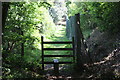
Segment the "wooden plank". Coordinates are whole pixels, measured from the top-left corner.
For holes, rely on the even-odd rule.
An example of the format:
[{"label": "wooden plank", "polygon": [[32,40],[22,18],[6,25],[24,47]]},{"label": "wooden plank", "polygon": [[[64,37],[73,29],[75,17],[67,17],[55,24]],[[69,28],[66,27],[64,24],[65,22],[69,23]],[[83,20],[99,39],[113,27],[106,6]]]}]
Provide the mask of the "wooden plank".
[{"label": "wooden plank", "polygon": [[41,44],[42,56],[42,68],[44,71],[44,56],[43,45],[43,36],[41,36]]},{"label": "wooden plank", "polygon": [[60,41],[58,42],[43,42],[43,44],[72,44],[72,41]]},{"label": "wooden plank", "polygon": [[44,55],[44,57],[74,57],[74,55]]},{"label": "wooden plank", "polygon": [[73,50],[73,48],[43,48],[43,50]]},{"label": "wooden plank", "polygon": [[61,62],[57,63],[51,62],[44,62],[44,64],[72,64],[74,62]]}]

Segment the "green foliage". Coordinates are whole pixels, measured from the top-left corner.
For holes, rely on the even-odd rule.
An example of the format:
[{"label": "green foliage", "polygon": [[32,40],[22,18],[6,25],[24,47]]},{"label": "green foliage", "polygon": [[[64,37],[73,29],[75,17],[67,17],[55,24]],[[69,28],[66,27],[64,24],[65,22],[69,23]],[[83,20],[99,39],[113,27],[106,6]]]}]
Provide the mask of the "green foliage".
[{"label": "green foliage", "polygon": [[[6,78],[19,78],[32,77],[36,78],[41,77],[40,73],[42,73],[41,70],[41,63],[40,65],[41,59],[41,39],[41,35],[47,35],[48,38],[54,34],[55,34],[55,25],[50,15],[49,16],[48,8],[52,6],[49,3],[45,2],[12,2],[14,3],[10,3],[10,7],[8,11],[8,15],[7,18],[3,35],[3,56],[3,67],[5,71],[3,71],[3,77]],[[21,52],[22,46],[21,48],[21,43],[25,44],[24,45],[24,56],[21,57]],[[8,74],[7,72],[10,70],[10,71]],[[33,74],[33,73],[35,73],[34,77]],[[37,74],[38,73],[40,74]]]},{"label": "green foliage", "polygon": [[[1,77],[6,78],[31,78],[29,77],[33,78],[38,77],[36,78],[41,77],[39,78],[43,77],[39,74],[34,74],[36,75],[31,74],[34,73],[32,72],[41,73],[43,72],[39,72],[41,71],[41,68],[40,63],[38,66],[38,62],[34,61],[36,62],[30,62],[26,61],[26,58],[25,57],[21,57],[21,55],[10,53],[5,53],[8,54],[7,57],[8,58],[4,58],[3,63],[3,69],[2,67],[3,71],[3,76]],[[40,71],[38,72],[37,70],[38,70]]]},{"label": "green foliage", "polygon": [[118,2],[91,2],[93,3],[89,2],[85,3],[84,1],[84,3],[80,2],[70,2],[72,3],[68,5],[68,14],[69,16],[73,16],[78,13],[82,14],[81,15],[80,20],[81,18],[81,27],[83,30],[88,29],[92,29],[96,27],[100,27],[99,28],[104,31],[106,30],[110,30],[108,31],[115,33],[113,32],[118,32],[120,23],[119,24],[120,20],[119,22],[120,18],[119,20],[120,14],[119,16],[120,10],[119,11],[120,3]]},{"label": "green foliage", "polygon": [[[44,3],[32,3],[34,2],[29,3],[22,2],[20,3],[11,3],[10,8],[9,10],[7,19],[5,28],[5,32],[3,38],[3,42],[5,46],[3,46],[4,48],[4,50],[10,47],[10,46],[7,46],[8,42],[11,43],[8,45],[11,45],[13,43],[14,45],[19,44],[24,42],[26,46],[28,44],[33,44],[33,42],[40,42],[40,38],[41,34],[47,34],[48,36],[53,35],[53,32],[51,31],[55,31],[54,24],[52,21],[52,19],[50,15],[49,14],[48,10],[46,8],[47,4],[46,2]],[[48,31],[50,31],[49,33],[48,35]],[[50,6],[50,4],[47,5]],[[23,35],[22,33],[23,31]]]},{"label": "green foliage", "polygon": [[[119,6],[120,3],[101,3],[97,4],[99,3],[94,3],[93,5],[95,9],[96,7],[96,11],[93,11],[95,12],[93,13],[98,14],[94,17],[98,19],[97,24],[98,23],[98,27],[99,25],[101,29],[104,30],[110,30],[112,32],[118,32],[119,27],[118,26],[120,25],[119,22],[119,18],[117,17],[120,17],[119,13],[120,11],[119,9],[120,5]],[[98,4],[99,7],[97,7]],[[98,21],[99,21],[99,24],[98,22]],[[97,6],[94,6],[95,5]]]}]

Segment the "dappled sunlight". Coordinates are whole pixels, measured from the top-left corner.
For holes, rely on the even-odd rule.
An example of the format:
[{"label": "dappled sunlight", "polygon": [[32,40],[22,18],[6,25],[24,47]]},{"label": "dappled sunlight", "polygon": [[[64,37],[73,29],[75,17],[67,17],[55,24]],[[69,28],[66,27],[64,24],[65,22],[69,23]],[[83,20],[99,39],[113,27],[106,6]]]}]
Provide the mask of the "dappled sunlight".
[{"label": "dappled sunlight", "polygon": [[74,0],[53,0],[50,2],[49,0],[34,2],[27,0],[27,2],[4,2],[0,3],[0,5],[2,12],[2,59],[2,67],[0,66],[1,69],[3,69],[1,78],[9,79],[24,78],[44,80],[71,80],[88,79],[96,80],[98,78],[106,79],[109,78],[115,79],[116,78],[120,78],[120,38],[119,27],[120,23],[119,19],[120,15],[119,16],[120,10],[119,11],[120,6],[119,3],[109,2],[111,3],[103,2],[96,2],[88,3],[74,2]]},{"label": "dappled sunlight", "polygon": [[[106,62],[112,60],[110,61],[114,60],[114,59],[117,54],[115,53],[120,52],[119,49],[114,49],[111,53],[110,52],[108,56],[104,58],[105,59],[99,62],[96,62],[93,64],[97,65],[104,64]],[[119,65],[118,63],[117,65]],[[113,66],[115,66],[114,64]]]}]

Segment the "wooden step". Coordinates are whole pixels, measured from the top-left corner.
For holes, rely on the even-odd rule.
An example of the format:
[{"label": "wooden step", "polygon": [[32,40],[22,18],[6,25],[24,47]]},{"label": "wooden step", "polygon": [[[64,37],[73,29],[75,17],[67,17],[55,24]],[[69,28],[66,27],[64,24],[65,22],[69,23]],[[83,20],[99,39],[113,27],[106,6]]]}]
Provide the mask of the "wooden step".
[{"label": "wooden step", "polygon": [[73,50],[73,48],[43,48],[43,50]]},{"label": "wooden step", "polygon": [[44,55],[44,57],[74,57],[74,55]]},{"label": "wooden step", "polygon": [[71,44],[73,42],[71,41],[61,41],[57,42],[43,42],[43,44]]},{"label": "wooden step", "polygon": [[[72,64],[74,62],[58,62],[57,64]],[[47,62],[49,61],[42,63],[44,64],[56,64],[54,62]]]}]

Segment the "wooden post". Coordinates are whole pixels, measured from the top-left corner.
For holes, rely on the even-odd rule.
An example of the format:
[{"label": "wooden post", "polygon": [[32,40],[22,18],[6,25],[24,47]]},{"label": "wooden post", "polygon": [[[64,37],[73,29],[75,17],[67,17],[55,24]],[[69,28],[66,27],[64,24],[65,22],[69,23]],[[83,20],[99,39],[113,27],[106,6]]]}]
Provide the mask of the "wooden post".
[{"label": "wooden post", "polygon": [[43,36],[41,36],[41,44],[42,56],[42,68],[44,71],[44,56],[43,45]]},{"label": "wooden post", "polygon": [[58,59],[53,59],[54,65],[54,74],[57,78],[59,75],[59,63]]},{"label": "wooden post", "polygon": [[[21,56],[24,56],[24,42],[22,42],[21,45]],[[22,30],[21,33],[22,37],[24,35]]]},{"label": "wooden post", "polygon": [[74,58],[73,56],[74,64],[76,62],[75,55],[75,48],[74,41],[74,37],[72,37],[72,44],[73,50],[73,54]]},{"label": "wooden post", "polygon": [[58,63],[54,63],[54,72],[55,76],[59,76],[59,64]]}]

